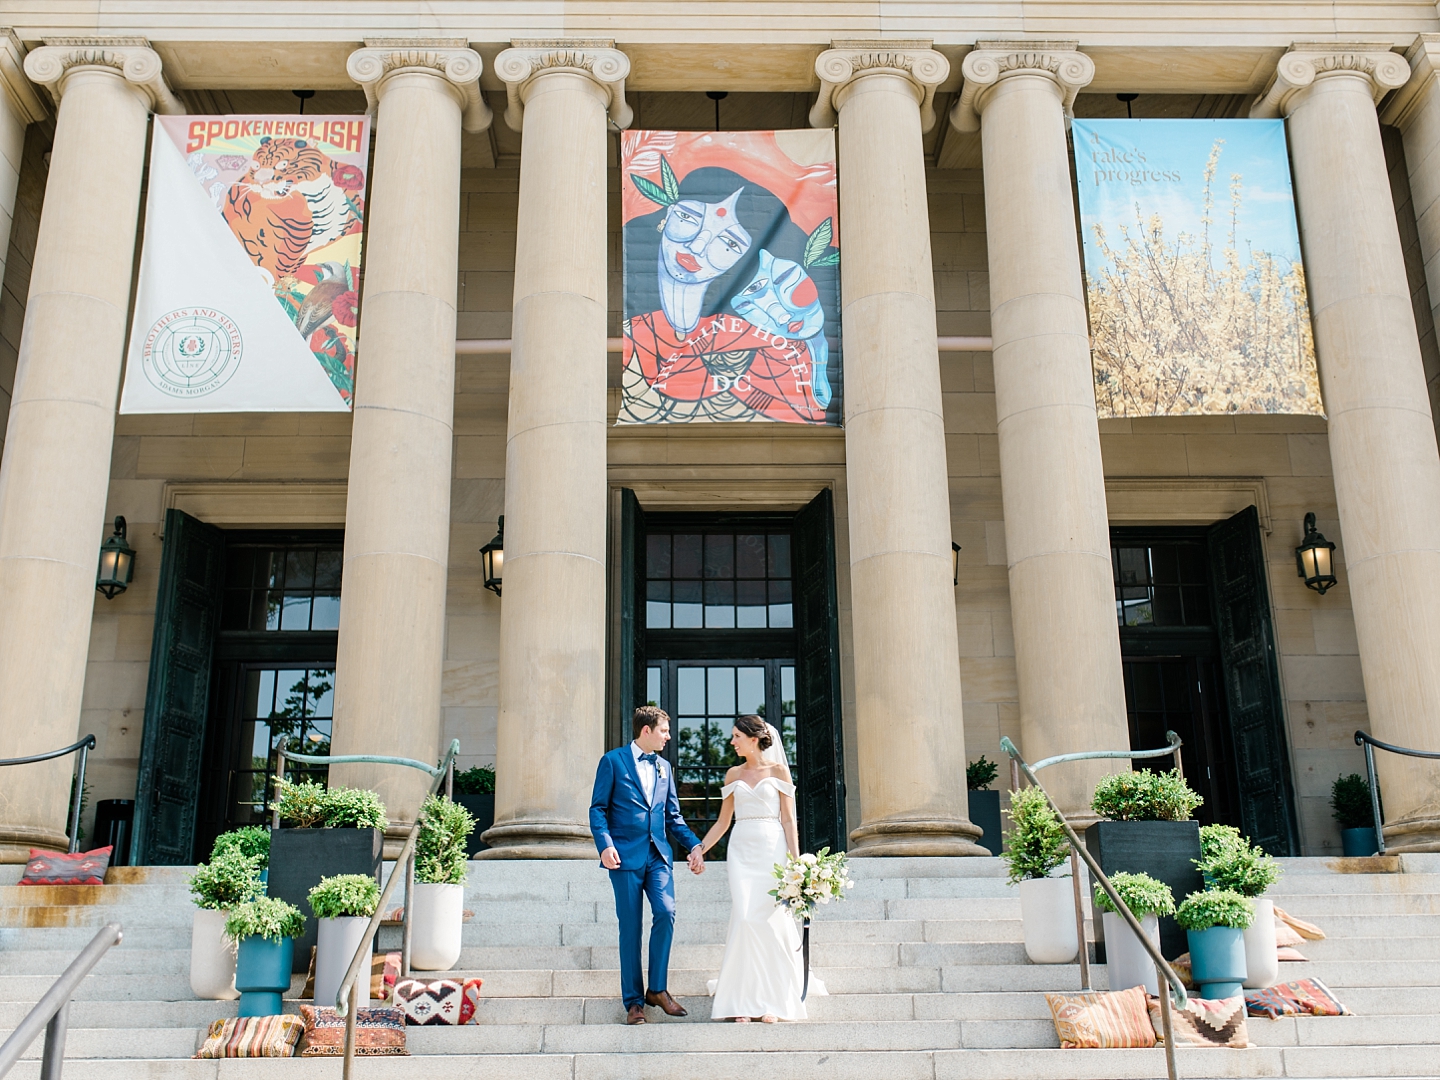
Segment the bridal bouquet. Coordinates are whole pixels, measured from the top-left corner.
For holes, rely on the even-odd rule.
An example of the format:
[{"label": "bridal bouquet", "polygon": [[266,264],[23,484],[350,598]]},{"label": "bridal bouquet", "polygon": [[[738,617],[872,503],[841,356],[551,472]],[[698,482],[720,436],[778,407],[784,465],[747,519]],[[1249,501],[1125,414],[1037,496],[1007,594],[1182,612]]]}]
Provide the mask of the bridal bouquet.
[{"label": "bridal bouquet", "polygon": [[854,881],[849,878],[847,856],[842,852],[831,854],[827,846],[817,853],[788,857],[786,861],[775,865],[774,872],[778,885],[770,893],[779,905],[786,906],[797,920],[805,921],[810,918],[816,905],[845,899],[845,890],[854,887]]}]

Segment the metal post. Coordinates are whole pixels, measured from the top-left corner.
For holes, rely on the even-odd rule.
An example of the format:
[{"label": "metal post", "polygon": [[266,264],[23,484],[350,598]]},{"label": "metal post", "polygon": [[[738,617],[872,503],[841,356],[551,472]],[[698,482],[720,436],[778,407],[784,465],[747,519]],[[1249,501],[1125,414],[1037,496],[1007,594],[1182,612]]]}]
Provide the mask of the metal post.
[{"label": "metal post", "polygon": [[53,1016],[47,1024],[41,1064],[41,1080],[61,1080],[68,1020],[68,1000]]},{"label": "metal post", "polygon": [[74,793],[69,824],[69,852],[73,854],[79,851],[79,833],[88,751],[88,745],[82,744],[78,752],[78,759]]},{"label": "metal post", "polygon": [[1165,972],[1156,964],[1159,993],[1168,1080],[1178,1080],[1172,1022],[1170,988],[1167,982]]},{"label": "metal post", "polygon": [[415,855],[413,850],[405,863],[405,896],[402,911],[402,945],[401,968],[402,977],[411,978],[411,965],[412,925],[411,917],[415,885]]},{"label": "metal post", "polygon": [[1010,763],[1010,790],[1012,794],[1020,789],[1020,770],[1017,762],[1012,759]]},{"label": "metal post", "polygon": [[1366,761],[1378,855],[1384,855],[1386,850],[1383,832],[1383,825],[1378,792],[1378,781],[1374,759],[1374,751],[1372,746],[1367,740],[1364,744],[1364,752]]},{"label": "metal post", "polygon": [[447,801],[453,801],[454,776],[455,766],[454,761],[452,758],[447,767],[445,785],[445,792]]},{"label": "metal post", "polygon": [[1084,914],[1078,854],[1072,846],[1070,852],[1070,858],[1075,909],[1075,913],[1082,991],[1091,990],[1088,954],[1088,945],[1084,928]]},{"label": "metal post", "polygon": [[[358,1012],[362,1002],[359,979],[352,984],[352,994],[349,1008],[346,1017],[344,1052],[342,1071],[342,1080],[351,1080],[355,1046],[355,1032]],[[368,982],[365,992],[368,998]]]},{"label": "metal post", "polygon": [[278,791],[285,778],[285,749],[287,738],[282,735],[277,743],[276,752],[277,758],[275,776],[275,785],[276,791],[272,808],[272,829],[279,829],[281,821],[279,807]]}]

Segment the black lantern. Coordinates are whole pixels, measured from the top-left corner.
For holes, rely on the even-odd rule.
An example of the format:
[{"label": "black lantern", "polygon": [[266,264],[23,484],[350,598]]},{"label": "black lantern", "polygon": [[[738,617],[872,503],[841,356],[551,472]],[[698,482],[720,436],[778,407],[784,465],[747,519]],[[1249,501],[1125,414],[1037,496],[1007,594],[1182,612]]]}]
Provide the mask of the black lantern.
[{"label": "black lantern", "polygon": [[1328,541],[1316,528],[1316,515],[1312,512],[1306,514],[1304,520],[1304,536],[1301,545],[1296,549],[1297,573],[1303,579],[1306,586],[1323,594],[1337,583],[1333,562],[1334,543]]},{"label": "black lantern", "polygon": [[952,570],[953,584],[958,587],[958,577],[959,555],[962,547],[952,540]]},{"label": "black lantern", "polygon": [[497,533],[493,539],[480,549],[484,579],[484,586],[494,592],[497,596],[501,596],[504,550],[504,518],[502,514],[497,521]]},{"label": "black lantern", "polygon": [[97,590],[110,599],[125,591],[133,578],[133,563],[135,552],[126,541],[126,522],[124,516],[117,516],[114,520],[114,533],[105,540],[100,551],[96,585]]}]

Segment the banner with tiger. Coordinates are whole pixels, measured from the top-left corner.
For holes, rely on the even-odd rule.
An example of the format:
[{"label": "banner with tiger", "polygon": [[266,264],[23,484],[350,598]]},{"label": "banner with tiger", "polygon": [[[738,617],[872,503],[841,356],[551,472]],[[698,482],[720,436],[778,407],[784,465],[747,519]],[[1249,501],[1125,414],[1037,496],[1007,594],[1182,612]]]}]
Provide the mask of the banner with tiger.
[{"label": "banner with tiger", "polygon": [[155,116],[141,263],[120,413],[347,411],[353,407],[370,124],[365,116]]},{"label": "banner with tiger", "polygon": [[622,424],[745,421],[838,425],[842,414],[836,161],[833,130],[732,132],[625,131],[621,135],[624,291]]}]

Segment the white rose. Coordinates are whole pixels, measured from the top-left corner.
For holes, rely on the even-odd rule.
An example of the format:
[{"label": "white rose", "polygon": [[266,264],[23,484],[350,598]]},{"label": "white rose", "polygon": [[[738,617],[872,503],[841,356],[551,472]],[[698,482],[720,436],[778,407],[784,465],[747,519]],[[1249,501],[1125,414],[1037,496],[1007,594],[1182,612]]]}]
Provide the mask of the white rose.
[{"label": "white rose", "polygon": [[808,866],[813,866],[818,862],[817,857],[813,854],[807,853],[800,856],[800,861]]}]

